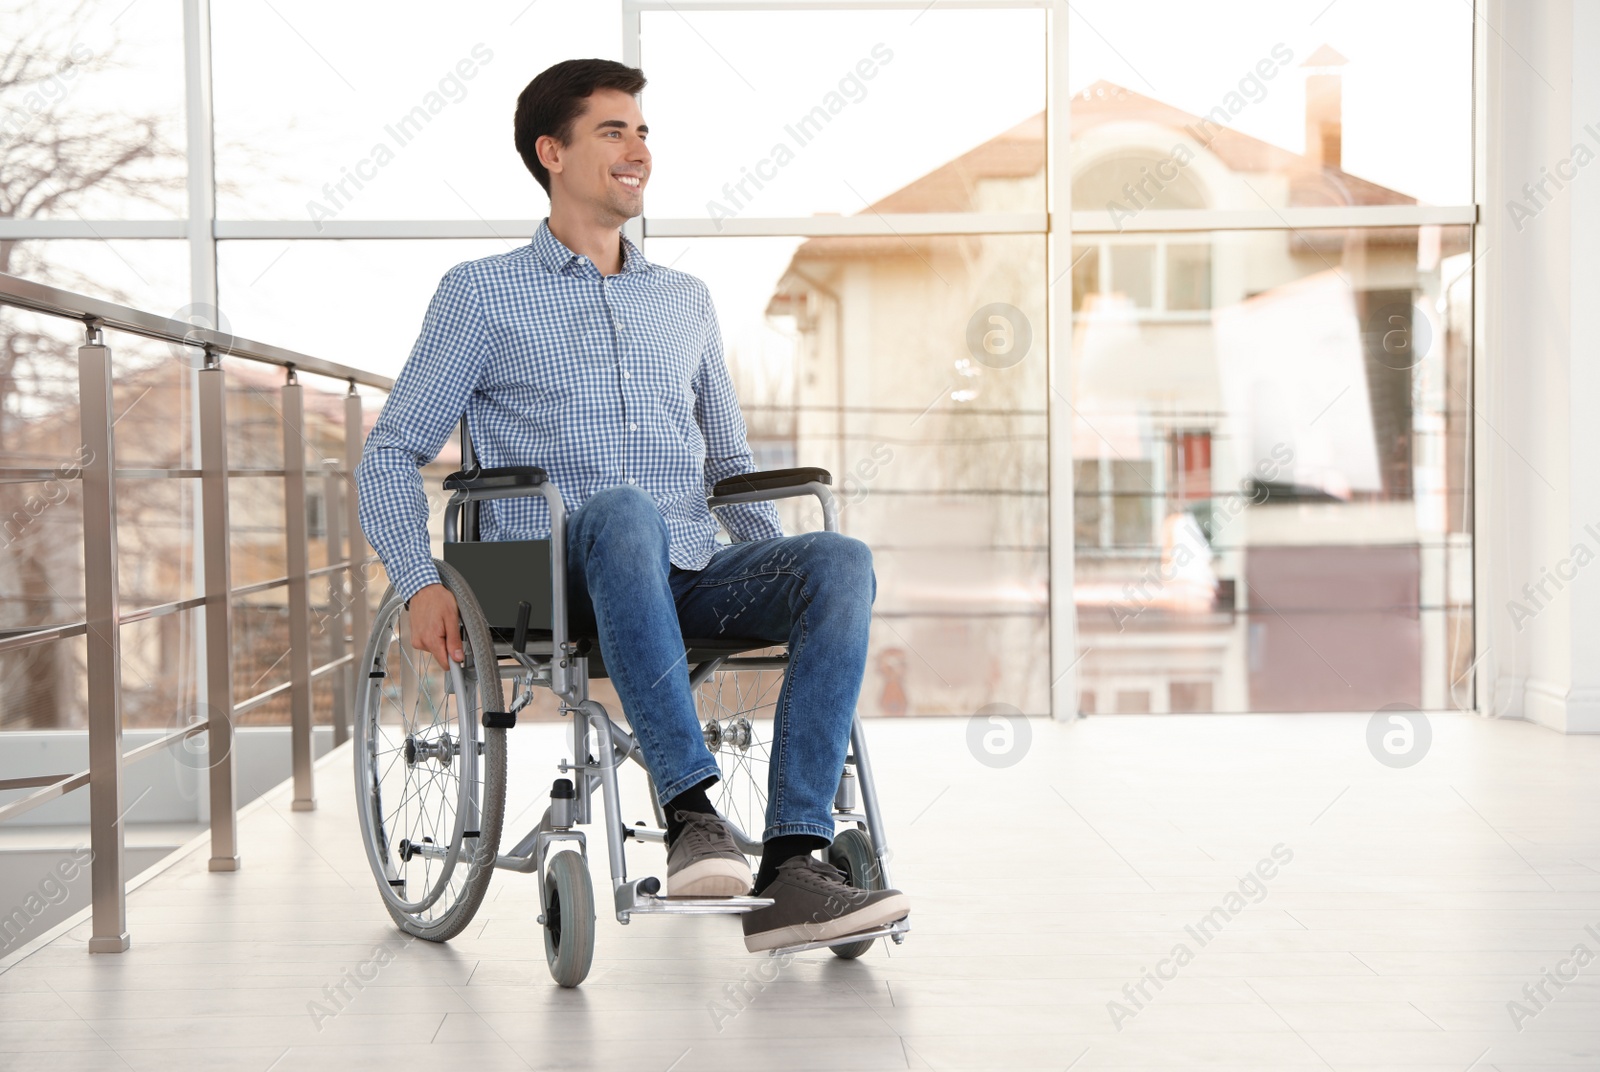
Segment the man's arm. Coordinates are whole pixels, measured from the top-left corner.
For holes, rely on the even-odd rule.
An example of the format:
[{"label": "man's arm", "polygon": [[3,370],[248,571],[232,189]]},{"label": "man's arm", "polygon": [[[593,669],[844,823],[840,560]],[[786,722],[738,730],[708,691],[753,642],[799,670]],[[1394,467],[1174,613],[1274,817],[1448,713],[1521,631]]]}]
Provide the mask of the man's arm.
[{"label": "man's arm", "polygon": [[[720,330],[714,306],[708,291],[703,294],[708,322],[705,347],[694,387],[696,398],[695,413],[706,447],[704,470],[706,495],[710,495],[717,482],[728,477],[750,473],[754,468],[746,427],[726,364]],[[717,513],[735,539],[745,541],[781,537],[783,533],[775,504],[767,501],[719,506]]]},{"label": "man's arm", "polygon": [[488,331],[482,306],[462,264],[445,273],[429,306],[419,336],[365,444],[357,475],[361,527],[384,563],[396,591],[408,600],[427,585],[440,583],[432,558],[428,526],[428,503],[419,469],[433,460],[457,425],[480,375],[489,348]]}]

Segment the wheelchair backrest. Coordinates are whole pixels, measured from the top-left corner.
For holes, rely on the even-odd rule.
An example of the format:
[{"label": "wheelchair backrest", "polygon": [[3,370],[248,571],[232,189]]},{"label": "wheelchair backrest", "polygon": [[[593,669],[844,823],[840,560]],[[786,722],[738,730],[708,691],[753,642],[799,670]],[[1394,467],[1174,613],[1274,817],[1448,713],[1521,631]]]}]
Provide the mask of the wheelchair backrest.
[{"label": "wheelchair backrest", "polygon": [[[552,626],[552,597],[549,540],[482,541],[477,502],[468,502],[461,508],[458,540],[444,542],[444,560],[462,574],[478,601],[492,629],[510,631],[516,626],[519,603],[526,602],[530,605],[529,633],[547,636]],[[470,473],[479,467],[464,414],[460,423],[461,471]]]},{"label": "wheelchair backrest", "polygon": [[[468,502],[461,510],[461,530],[458,534],[458,540],[477,543],[481,539],[478,510],[479,504],[475,502]],[[479,467],[471,440],[466,417],[464,413],[460,422],[459,434],[461,462],[460,467],[462,472],[470,472]]]}]

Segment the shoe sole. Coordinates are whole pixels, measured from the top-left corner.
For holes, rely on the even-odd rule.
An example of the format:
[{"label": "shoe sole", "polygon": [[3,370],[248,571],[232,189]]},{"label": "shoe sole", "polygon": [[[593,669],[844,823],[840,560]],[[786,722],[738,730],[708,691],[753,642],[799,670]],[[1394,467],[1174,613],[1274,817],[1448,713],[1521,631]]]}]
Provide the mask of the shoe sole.
[{"label": "shoe sole", "polygon": [[711,858],[691,864],[674,874],[668,875],[666,896],[683,897],[700,897],[739,896],[749,892],[752,882],[752,874],[748,865],[725,859]]},{"label": "shoe sole", "polygon": [[902,893],[886,898],[856,911],[825,922],[798,924],[745,935],[746,951],[756,952],[842,937],[868,930],[893,922],[909,914],[909,897]]}]

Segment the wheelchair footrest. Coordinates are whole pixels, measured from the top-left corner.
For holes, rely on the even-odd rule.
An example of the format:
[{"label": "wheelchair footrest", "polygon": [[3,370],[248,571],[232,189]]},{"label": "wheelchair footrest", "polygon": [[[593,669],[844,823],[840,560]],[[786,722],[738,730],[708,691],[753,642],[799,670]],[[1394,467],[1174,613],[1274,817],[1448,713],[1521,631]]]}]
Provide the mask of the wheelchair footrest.
[{"label": "wheelchair footrest", "polygon": [[769,906],[775,902],[769,897],[739,896],[698,898],[692,897],[665,897],[641,893],[630,912],[635,913],[662,914],[740,914]]},{"label": "wheelchair footrest", "polygon": [[828,939],[774,948],[768,951],[771,956],[789,954],[883,937],[894,937],[909,930],[908,916],[897,921],[867,930]]}]

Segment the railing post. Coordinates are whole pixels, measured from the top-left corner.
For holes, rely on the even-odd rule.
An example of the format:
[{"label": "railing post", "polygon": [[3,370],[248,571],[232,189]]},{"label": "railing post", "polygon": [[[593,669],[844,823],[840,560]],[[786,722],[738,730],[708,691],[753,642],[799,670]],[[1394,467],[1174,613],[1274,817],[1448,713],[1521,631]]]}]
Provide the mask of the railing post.
[{"label": "railing post", "polygon": [[237,840],[237,805],[231,665],[231,576],[229,498],[226,422],[226,378],[214,352],[207,348],[205,365],[197,374],[201,451],[201,474],[207,693],[207,724],[211,871],[236,871],[240,865]]},{"label": "railing post", "polygon": [[111,355],[98,325],[90,321],[86,343],[78,350],[80,425],[85,460],[81,471],[87,636],[87,713],[90,767],[90,815],[92,919],[90,953],[120,953],[129,947],[125,905],[124,868],[121,693],[120,684],[120,620]]},{"label": "railing post", "polygon": [[291,365],[282,392],[283,455],[290,646],[288,653],[291,683],[291,739],[293,782],[292,810],[307,811],[315,809],[312,763],[312,684],[311,673],[308,532],[306,510],[306,452],[303,424],[303,390]]},{"label": "railing post", "polygon": [[[330,567],[343,560],[342,474],[335,459],[325,459],[324,506],[326,561]],[[347,652],[345,577],[346,570],[331,570],[326,574],[328,585],[328,612],[322,620],[330,636],[330,660],[337,660]],[[348,738],[351,701],[351,667],[347,664],[333,670],[332,739],[335,748]]]},{"label": "railing post", "polygon": [[358,654],[351,667],[352,688],[356,688],[368,668],[358,665],[371,631],[367,589],[367,568],[368,546],[359,520],[359,495],[356,485],[356,472],[364,449],[364,426],[362,401],[352,380],[345,401],[345,469],[348,487],[345,503],[347,513],[350,619],[352,650]]}]

